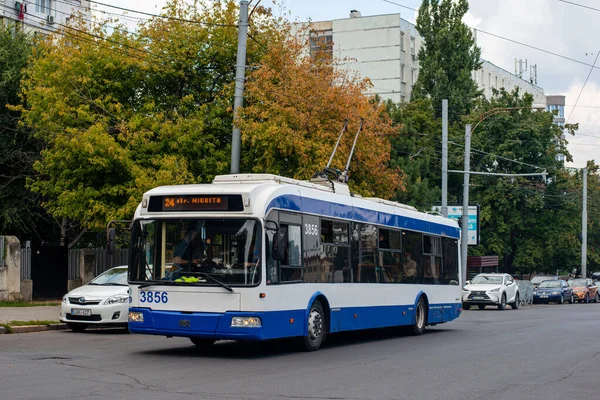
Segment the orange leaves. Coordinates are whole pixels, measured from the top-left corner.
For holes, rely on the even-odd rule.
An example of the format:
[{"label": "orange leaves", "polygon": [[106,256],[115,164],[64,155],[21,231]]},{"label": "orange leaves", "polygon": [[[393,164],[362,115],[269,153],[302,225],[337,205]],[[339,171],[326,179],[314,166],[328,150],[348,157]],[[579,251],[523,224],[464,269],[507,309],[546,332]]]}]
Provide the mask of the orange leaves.
[{"label": "orange leaves", "polygon": [[[390,152],[391,148],[389,137],[398,133],[384,107],[371,99],[365,92],[370,85],[368,81],[359,79],[326,57],[310,58],[298,39],[286,37],[282,33],[277,39],[271,41],[259,67],[249,71],[246,87],[245,104],[240,120],[244,149],[242,165],[254,172],[270,172],[301,179],[306,179],[325,166],[334,147],[345,118],[349,119],[348,131],[344,135],[333,162],[332,166],[341,170],[345,167],[361,117],[365,119],[363,130],[360,134],[350,166],[350,184],[361,194],[389,197],[402,186],[401,172],[389,167]],[[281,32],[289,32],[291,27],[284,27]]]}]

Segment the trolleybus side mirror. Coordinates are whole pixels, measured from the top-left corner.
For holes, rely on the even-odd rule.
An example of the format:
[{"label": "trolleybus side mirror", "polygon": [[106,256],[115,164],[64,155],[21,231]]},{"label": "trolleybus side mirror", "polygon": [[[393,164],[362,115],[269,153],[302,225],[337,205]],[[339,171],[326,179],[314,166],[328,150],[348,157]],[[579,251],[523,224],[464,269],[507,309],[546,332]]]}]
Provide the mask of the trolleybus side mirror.
[{"label": "trolleybus side mirror", "polygon": [[115,250],[115,235],[116,229],[112,227],[107,230],[107,250],[108,254],[114,254]]}]

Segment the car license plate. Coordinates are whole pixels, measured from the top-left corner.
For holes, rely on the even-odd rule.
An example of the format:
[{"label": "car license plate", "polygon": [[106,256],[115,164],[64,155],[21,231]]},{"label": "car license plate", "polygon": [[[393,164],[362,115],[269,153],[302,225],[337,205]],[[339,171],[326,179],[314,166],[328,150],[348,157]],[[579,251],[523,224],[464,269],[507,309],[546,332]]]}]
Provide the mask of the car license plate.
[{"label": "car license plate", "polygon": [[474,300],[482,300],[485,298],[481,297],[473,297]]},{"label": "car license plate", "polygon": [[72,309],[71,312],[72,315],[89,316],[91,316],[91,309]]},{"label": "car license plate", "polygon": [[546,295],[541,295],[538,297],[543,298],[547,298],[550,296]]}]

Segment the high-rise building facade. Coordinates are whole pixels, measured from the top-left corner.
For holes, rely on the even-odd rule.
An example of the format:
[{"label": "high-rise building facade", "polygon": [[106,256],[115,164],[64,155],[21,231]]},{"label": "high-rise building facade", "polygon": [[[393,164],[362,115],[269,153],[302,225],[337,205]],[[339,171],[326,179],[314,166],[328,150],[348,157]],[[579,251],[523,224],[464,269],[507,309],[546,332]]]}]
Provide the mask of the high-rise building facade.
[{"label": "high-rise building facade", "polygon": [[[310,52],[326,49],[335,58],[342,61],[345,67],[363,77],[369,78],[372,83],[371,93],[380,95],[383,99],[390,99],[395,102],[409,102],[413,85],[417,79],[419,71],[418,54],[423,42],[414,25],[401,17],[401,13],[363,17],[359,11],[351,10],[349,18],[327,21],[313,22],[309,23],[310,45]],[[486,97],[491,97],[493,90],[503,88],[510,91],[519,86],[521,93],[529,93],[534,96],[534,107],[546,107],[546,99],[543,89],[483,59],[482,69],[473,72],[473,78]]]},{"label": "high-rise building facade", "polygon": [[[554,116],[553,123],[561,127],[563,133],[562,134],[561,138],[563,141],[566,137],[565,132],[565,96],[561,95],[550,95],[546,97],[547,106],[546,107],[546,111],[553,112]],[[555,158],[559,161],[563,161],[567,160],[563,154],[558,154]]]}]

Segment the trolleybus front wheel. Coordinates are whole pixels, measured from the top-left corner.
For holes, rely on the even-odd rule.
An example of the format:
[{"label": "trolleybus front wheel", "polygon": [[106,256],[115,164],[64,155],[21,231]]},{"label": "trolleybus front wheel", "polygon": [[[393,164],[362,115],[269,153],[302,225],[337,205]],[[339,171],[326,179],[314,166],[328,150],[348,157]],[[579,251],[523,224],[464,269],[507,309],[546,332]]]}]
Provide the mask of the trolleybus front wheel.
[{"label": "trolleybus front wheel", "polygon": [[307,335],[303,337],[304,349],[308,351],[315,351],[321,346],[325,339],[326,334],[325,315],[322,304],[317,300],[311,305],[307,323],[308,326]]}]

